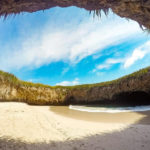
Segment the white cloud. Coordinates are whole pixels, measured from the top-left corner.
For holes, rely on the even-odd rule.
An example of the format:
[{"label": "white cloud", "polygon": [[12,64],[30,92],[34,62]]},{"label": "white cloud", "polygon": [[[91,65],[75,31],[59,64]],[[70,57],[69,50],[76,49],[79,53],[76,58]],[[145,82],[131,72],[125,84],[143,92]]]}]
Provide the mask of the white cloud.
[{"label": "white cloud", "polygon": [[125,61],[124,66],[126,68],[127,68],[134,64],[135,62],[136,61],[143,58],[145,56],[146,52],[139,49],[135,49],[137,50],[134,50],[131,56],[132,57],[130,57]]},{"label": "white cloud", "polygon": [[118,60],[118,58],[116,59],[110,58],[112,59],[107,59],[106,63],[109,64],[115,64],[123,62],[124,60],[119,58]]},{"label": "white cloud", "polygon": [[135,49],[131,55],[130,57],[129,55],[128,59],[127,57],[124,63],[124,68],[127,68],[134,64],[136,61],[141,59],[144,58],[145,55],[150,52],[150,41],[147,42],[143,45]]},{"label": "white cloud", "polygon": [[127,57],[119,58],[111,58],[107,59],[104,63],[97,65],[95,69],[93,69],[93,72],[97,72],[98,70],[107,69],[108,69],[115,64],[123,64],[123,67],[126,68],[130,67],[132,65],[137,61],[144,58],[146,55],[146,54],[150,53],[150,41],[147,42],[142,45],[138,47],[133,50],[132,54]]},{"label": "white cloud", "polygon": [[65,68],[64,68],[62,72],[62,75],[66,74],[69,70],[69,67]]},{"label": "white cloud", "polygon": [[138,33],[142,32],[137,23],[133,22],[134,21],[129,22],[123,19],[116,17],[111,19],[109,19],[103,23],[103,17],[101,20],[97,20],[93,21],[91,18],[77,25],[71,24],[65,28],[60,27],[55,29],[51,28],[50,23],[47,24],[47,27],[44,27],[42,31],[37,32],[30,37],[22,37],[11,45],[10,46],[8,42],[7,49],[5,49],[0,45],[0,49],[3,49],[0,56],[1,63],[0,64],[0,69],[8,70],[19,69],[25,67],[39,67],[43,65],[51,63],[51,62],[64,61],[71,63],[76,63],[88,56],[94,54],[99,51],[101,51],[106,47],[120,43],[124,40]]},{"label": "white cloud", "polygon": [[79,84],[79,80],[80,79],[76,78],[72,81],[63,81],[59,83],[56,83],[56,85],[66,86],[70,86],[77,85]]},{"label": "white cloud", "polygon": [[107,69],[109,68],[114,64],[122,63],[124,60],[122,59],[114,59],[110,58],[112,59],[108,59],[102,64],[97,65],[95,69],[92,71],[95,72],[98,70]]},{"label": "white cloud", "polygon": [[96,67],[98,70],[105,69],[110,67],[110,64],[108,63],[104,64],[101,64]]},{"label": "white cloud", "polygon": [[91,57],[96,60],[97,59],[102,56],[101,52],[100,54],[96,54]]}]

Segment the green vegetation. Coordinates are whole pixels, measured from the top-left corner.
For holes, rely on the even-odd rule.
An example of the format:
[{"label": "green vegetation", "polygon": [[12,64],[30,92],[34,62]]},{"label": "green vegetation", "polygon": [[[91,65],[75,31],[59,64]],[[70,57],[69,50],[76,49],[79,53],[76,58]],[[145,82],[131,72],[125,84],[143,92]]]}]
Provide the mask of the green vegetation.
[{"label": "green vegetation", "polygon": [[38,83],[27,82],[25,81],[20,80],[15,76],[13,74],[1,71],[0,72],[0,80],[4,81],[7,85],[7,83],[15,86],[21,86],[36,87],[51,87],[51,86]]},{"label": "green vegetation", "polygon": [[104,82],[92,84],[87,84],[72,86],[53,86],[45,85],[40,83],[36,83],[28,82],[20,80],[15,76],[13,74],[1,71],[0,72],[0,80],[6,81],[4,82],[15,86],[35,87],[36,87],[55,88],[53,89],[58,88],[63,88],[72,89],[76,88],[74,89],[81,88],[88,88],[100,86],[100,87],[102,86],[106,86],[120,83],[120,82],[131,79],[132,78],[139,77],[145,74],[149,71],[150,71],[150,67],[148,67],[143,69],[142,69],[131,74],[127,75],[115,80]]},{"label": "green vegetation", "polygon": [[[27,82],[20,80],[12,74],[1,71],[0,72],[0,100],[3,101],[10,101],[25,102],[29,104],[44,105],[56,105],[69,104],[73,102],[76,103],[86,103],[89,101],[87,100],[94,102],[95,100],[99,100],[108,99],[112,97],[109,95],[115,94],[121,90],[118,91],[118,87],[121,87],[122,83],[126,83],[130,80],[134,79],[138,79],[138,81],[142,81],[145,74],[147,78],[147,73],[150,72],[150,67],[147,67],[131,74],[115,80],[111,81],[93,84],[88,84],[72,86],[53,86],[45,85],[38,83]],[[110,89],[110,94],[108,88],[104,88],[101,92],[101,88],[98,88],[98,92],[91,88],[98,87],[110,87],[108,86],[113,87],[114,85],[115,91],[113,89],[113,94],[111,90]],[[147,84],[147,89],[149,89],[149,84]],[[126,89],[122,88],[122,92]],[[101,94],[99,96],[99,91]]]},{"label": "green vegetation", "polygon": [[72,86],[67,86],[67,88],[87,88],[96,87],[101,86],[99,87],[113,85],[114,84],[118,84],[126,80],[128,80],[132,78],[136,78],[141,76],[145,74],[149,71],[150,71],[150,67],[145,67],[147,68],[141,69],[140,70],[128,75],[122,77],[115,80],[104,82],[92,84],[87,84]]}]

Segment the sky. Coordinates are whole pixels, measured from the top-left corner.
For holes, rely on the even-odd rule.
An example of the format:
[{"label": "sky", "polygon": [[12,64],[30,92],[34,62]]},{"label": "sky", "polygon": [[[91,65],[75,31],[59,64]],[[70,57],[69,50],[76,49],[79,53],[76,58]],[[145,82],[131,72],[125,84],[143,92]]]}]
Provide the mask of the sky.
[{"label": "sky", "polygon": [[57,7],[48,10],[31,13],[24,13],[14,16],[10,16],[4,20],[4,18],[0,18],[0,70],[12,73],[18,77],[19,79],[36,83],[41,83],[54,86],[55,85],[71,85],[95,83],[112,80],[133,72],[145,67],[150,66],[150,36],[147,32],[143,31],[135,21],[125,19],[115,15],[110,10],[108,16],[105,16],[103,12],[101,17],[94,17],[87,11],[83,9],[74,7],[61,8]]}]

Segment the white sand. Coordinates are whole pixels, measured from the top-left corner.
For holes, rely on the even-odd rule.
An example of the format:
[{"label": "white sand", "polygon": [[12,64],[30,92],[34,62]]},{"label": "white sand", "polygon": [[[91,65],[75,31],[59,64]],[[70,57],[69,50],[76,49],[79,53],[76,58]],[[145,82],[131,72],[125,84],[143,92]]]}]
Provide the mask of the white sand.
[{"label": "white sand", "polygon": [[119,123],[93,122],[68,118],[64,116],[58,115],[51,111],[48,106],[30,106],[26,104],[20,103],[0,103],[0,150],[49,150],[86,150],[150,150],[150,124],[145,125],[139,124],[134,123],[141,120],[146,116],[137,113],[130,122],[124,123]]}]

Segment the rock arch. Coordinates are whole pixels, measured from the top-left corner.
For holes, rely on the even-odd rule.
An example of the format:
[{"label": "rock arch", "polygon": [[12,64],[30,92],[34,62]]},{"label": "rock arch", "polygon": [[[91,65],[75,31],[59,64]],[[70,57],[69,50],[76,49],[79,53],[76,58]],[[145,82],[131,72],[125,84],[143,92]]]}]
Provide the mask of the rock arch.
[{"label": "rock arch", "polygon": [[102,9],[107,15],[108,9],[112,9],[112,11],[121,17],[123,17],[137,21],[140,25],[142,28],[142,26],[148,28],[146,29],[150,29],[150,0],[1,0],[0,3],[0,16],[2,16],[6,17],[11,14],[17,14],[21,12],[35,12],[35,11],[48,9],[56,6],[65,7],[72,6],[76,6],[81,8],[85,8],[85,9],[90,11],[94,10],[97,15],[101,13],[100,12]]}]

